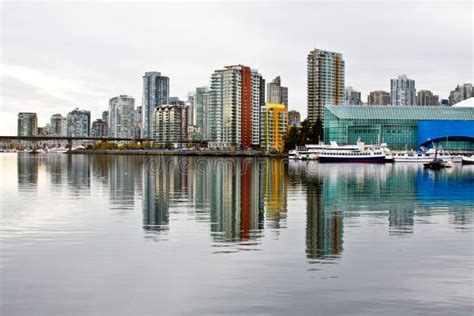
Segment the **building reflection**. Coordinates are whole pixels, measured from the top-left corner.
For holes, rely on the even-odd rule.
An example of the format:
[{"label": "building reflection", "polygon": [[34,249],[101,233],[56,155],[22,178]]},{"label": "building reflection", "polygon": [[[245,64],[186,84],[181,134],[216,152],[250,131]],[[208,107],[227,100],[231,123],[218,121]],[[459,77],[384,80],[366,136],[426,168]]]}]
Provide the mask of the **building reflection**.
[{"label": "building reflection", "polygon": [[68,186],[76,192],[90,190],[91,180],[90,155],[67,155],[66,161],[67,169],[67,180]]},{"label": "building reflection", "polygon": [[141,183],[141,157],[139,158],[128,156],[119,156],[109,161],[108,176],[109,184],[109,198],[111,203],[114,208],[127,209],[133,209],[134,205],[135,189],[136,182]]},{"label": "building reflection", "polygon": [[325,191],[325,187],[324,178],[313,178],[306,181],[307,203],[306,243],[306,253],[308,259],[318,259],[327,260],[339,258],[343,249],[343,214],[335,209],[331,208],[329,203],[324,199]]},{"label": "building reflection", "polygon": [[26,153],[17,153],[17,161],[18,185],[20,190],[27,189],[36,188],[38,183],[38,179],[39,161],[38,156]]},{"label": "building reflection", "polygon": [[266,213],[266,219],[270,227],[278,229],[286,227],[287,207],[288,184],[287,171],[287,165],[284,160],[270,159],[265,160],[265,172],[263,173],[265,180],[265,192],[264,197]]},{"label": "building reflection", "polygon": [[256,159],[250,158],[239,159],[221,159],[213,160],[209,167],[211,168],[210,199],[211,227],[211,231],[213,238],[217,241],[235,241],[255,239],[263,228],[263,210],[260,203],[260,165]]},{"label": "building reflection", "polygon": [[163,157],[163,158],[150,161],[142,166],[143,182],[143,228],[148,232],[158,232],[168,230],[169,218],[169,204],[170,194],[174,172],[173,168],[170,164],[173,158]]}]

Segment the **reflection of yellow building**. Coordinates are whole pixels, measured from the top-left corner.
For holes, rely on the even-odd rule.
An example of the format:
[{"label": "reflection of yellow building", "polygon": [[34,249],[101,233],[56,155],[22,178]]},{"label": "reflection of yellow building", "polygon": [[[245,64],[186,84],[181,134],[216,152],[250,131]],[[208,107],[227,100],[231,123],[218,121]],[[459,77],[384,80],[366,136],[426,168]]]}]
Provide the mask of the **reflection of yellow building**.
[{"label": "reflection of yellow building", "polygon": [[267,217],[268,220],[275,223],[278,228],[280,219],[286,218],[287,208],[287,180],[285,176],[284,163],[282,160],[267,160],[266,165],[266,184],[265,197]]},{"label": "reflection of yellow building", "polygon": [[287,132],[288,126],[288,111],[284,104],[274,104],[268,103],[262,112],[262,145],[265,150],[275,150],[282,153],[284,146],[284,138]]}]

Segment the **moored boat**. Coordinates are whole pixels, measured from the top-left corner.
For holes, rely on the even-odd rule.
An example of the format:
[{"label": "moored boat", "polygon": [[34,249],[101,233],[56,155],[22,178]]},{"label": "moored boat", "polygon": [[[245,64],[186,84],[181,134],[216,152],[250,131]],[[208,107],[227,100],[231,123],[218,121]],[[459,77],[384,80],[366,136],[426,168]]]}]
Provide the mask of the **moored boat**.
[{"label": "moored boat", "polygon": [[462,159],[462,164],[465,165],[474,165],[474,156],[463,156]]},{"label": "moored boat", "polygon": [[[399,162],[424,163],[428,163],[432,161],[435,157],[435,152],[432,150],[425,152],[419,152],[413,151],[399,152],[393,153],[393,159],[395,163]],[[441,151],[437,153],[437,158],[438,158],[444,161],[449,161],[453,160],[453,156],[446,152]]]},{"label": "moored boat", "polygon": [[337,162],[360,163],[386,163],[386,155],[381,151],[348,151],[344,152],[338,151],[327,151],[318,155],[318,160],[321,162]]}]

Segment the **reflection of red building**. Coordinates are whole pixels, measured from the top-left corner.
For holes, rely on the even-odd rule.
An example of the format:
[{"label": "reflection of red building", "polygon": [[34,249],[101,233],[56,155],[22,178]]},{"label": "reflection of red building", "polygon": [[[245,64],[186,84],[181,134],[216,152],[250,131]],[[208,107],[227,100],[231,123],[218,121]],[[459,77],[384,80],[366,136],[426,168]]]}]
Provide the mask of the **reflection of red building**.
[{"label": "reflection of red building", "polygon": [[246,240],[250,238],[249,233],[251,229],[251,211],[252,201],[251,197],[252,187],[252,172],[251,165],[248,160],[242,160],[241,163],[241,218],[241,239]]}]

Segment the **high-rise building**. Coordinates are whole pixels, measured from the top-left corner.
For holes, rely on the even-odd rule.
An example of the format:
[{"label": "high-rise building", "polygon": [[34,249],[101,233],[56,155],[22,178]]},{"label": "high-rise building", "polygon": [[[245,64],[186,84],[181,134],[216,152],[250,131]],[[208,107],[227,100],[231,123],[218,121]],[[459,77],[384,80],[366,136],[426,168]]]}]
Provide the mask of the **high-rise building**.
[{"label": "high-rise building", "polygon": [[284,138],[286,135],[288,127],[288,111],[285,105],[281,104],[272,104],[268,103],[265,107],[262,107],[261,112],[261,124],[262,128],[261,133],[261,144],[264,149],[268,151],[273,150],[281,153],[284,149]]},{"label": "high-rise building", "polygon": [[474,92],[473,85],[470,83],[466,83],[462,85],[458,85],[454,90],[450,92],[449,99],[449,105],[453,105],[464,100],[474,97]]},{"label": "high-rise building", "polygon": [[26,112],[20,112],[18,115],[18,136],[36,136],[38,132],[38,126],[37,115],[36,113]]},{"label": "high-rise building", "polygon": [[185,104],[188,108],[188,126],[195,125],[195,111],[194,106],[195,108],[195,93],[191,91],[192,92],[188,92],[187,101],[186,99]]},{"label": "high-rise building", "polygon": [[279,76],[275,77],[270,83],[267,84],[267,102],[273,104],[284,104],[288,109],[288,88],[286,87],[281,86],[281,80]]},{"label": "high-rise building", "polygon": [[158,107],[169,103],[169,77],[162,76],[160,72],[146,72],[143,78],[143,109],[142,107],[143,115],[143,138],[152,138],[154,133],[153,132],[153,118],[155,109]]},{"label": "high-rise building", "polygon": [[438,95],[434,95],[430,90],[419,90],[417,94],[417,105],[426,106],[430,106],[439,105],[439,97]]},{"label": "high-rise building", "polygon": [[214,72],[211,78],[210,119],[210,141],[224,144],[228,146],[232,145],[238,147],[248,148],[252,146],[259,146],[260,142],[260,111],[263,90],[262,85],[263,81],[261,76],[258,71],[242,65],[236,65],[234,66],[228,66]]},{"label": "high-rise building", "polygon": [[67,119],[60,114],[55,114],[51,116],[50,122],[51,134],[55,136],[67,136]]},{"label": "high-rise building", "polygon": [[160,143],[182,143],[188,141],[188,108],[183,105],[166,105],[155,108],[154,116],[154,140]]},{"label": "high-rise building", "polygon": [[108,130],[109,136],[117,138],[130,138],[134,136],[133,123],[133,119],[135,108],[135,101],[132,97],[125,95],[121,95],[116,97],[111,98],[109,102],[109,113]]},{"label": "high-rise building", "polygon": [[91,123],[90,116],[91,116],[90,111],[83,110],[79,110],[79,108],[75,108],[75,109],[67,114],[67,136],[76,137],[88,137],[90,134],[90,127]]},{"label": "high-rise building", "polygon": [[360,92],[353,89],[353,87],[349,86],[345,88],[345,104],[348,105],[359,105],[363,104],[361,100],[361,94]]},{"label": "high-rise building", "polygon": [[301,125],[301,117],[300,112],[299,112],[295,110],[292,110],[288,112],[288,120],[289,126],[295,127]]},{"label": "high-rise building", "polygon": [[142,138],[142,106],[137,106],[136,110],[134,111],[133,118],[133,130],[134,138]]},{"label": "high-rise building", "polygon": [[391,105],[416,105],[416,95],[415,80],[409,79],[406,75],[402,74],[403,75],[399,75],[397,79],[391,79]]},{"label": "high-rise building", "polygon": [[94,137],[104,137],[108,136],[107,131],[107,123],[105,122],[101,119],[95,119],[97,120],[93,121],[91,129],[91,136]]},{"label": "high-rise building", "polygon": [[195,124],[199,130],[201,136],[201,140],[205,141],[209,140],[210,126],[209,114],[210,94],[210,89],[207,87],[198,87],[196,89],[194,101],[194,116]]},{"label": "high-rise building", "polygon": [[102,121],[103,121],[105,125],[104,130],[105,128],[105,134],[108,135],[108,129],[109,115],[109,111],[103,111],[102,114]]},{"label": "high-rise building", "polygon": [[328,104],[339,105],[344,103],[345,71],[345,65],[342,54],[318,49],[314,49],[308,54],[307,61],[307,101],[308,119],[310,123],[314,124],[319,119],[323,120],[323,114],[324,106]]},{"label": "high-rise building", "polygon": [[369,93],[368,98],[367,104],[370,105],[389,105],[391,104],[391,100],[390,93],[385,91],[377,90],[379,91],[373,91]]}]

